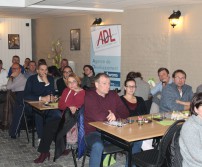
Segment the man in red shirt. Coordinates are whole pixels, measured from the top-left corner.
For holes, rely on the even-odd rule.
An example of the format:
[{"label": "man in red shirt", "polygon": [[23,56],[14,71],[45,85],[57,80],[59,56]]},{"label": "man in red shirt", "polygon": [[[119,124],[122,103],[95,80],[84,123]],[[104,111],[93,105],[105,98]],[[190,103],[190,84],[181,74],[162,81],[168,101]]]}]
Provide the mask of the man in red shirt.
[{"label": "man in red shirt", "polygon": [[95,85],[96,89],[94,90],[86,91],[85,101],[84,103],[85,107],[84,116],[84,120],[85,136],[87,144],[91,149],[89,165],[89,167],[98,167],[100,166],[103,149],[103,142],[101,138],[101,134],[100,133],[96,131],[96,129],[88,124],[89,122],[102,121],[114,121],[119,118],[126,118],[129,116],[129,112],[125,106],[122,102],[120,98],[115,91],[110,91],[110,80],[108,75],[104,73],[100,73],[96,75],[95,80]]}]

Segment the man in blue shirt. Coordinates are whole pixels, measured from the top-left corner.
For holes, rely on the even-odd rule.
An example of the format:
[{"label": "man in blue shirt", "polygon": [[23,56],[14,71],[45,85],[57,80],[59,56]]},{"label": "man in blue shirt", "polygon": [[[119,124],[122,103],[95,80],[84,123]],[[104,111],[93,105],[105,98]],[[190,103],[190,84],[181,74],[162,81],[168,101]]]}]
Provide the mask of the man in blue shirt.
[{"label": "man in blue shirt", "polygon": [[167,84],[172,83],[172,79],[170,78],[169,71],[167,68],[162,67],[158,69],[158,75],[160,82],[156,84],[156,86],[152,89],[151,90],[151,95],[153,96],[152,101],[153,102],[150,110],[150,113],[154,113],[159,112],[159,107],[161,96],[162,89],[167,85]]},{"label": "man in blue shirt", "polygon": [[160,103],[160,112],[176,111],[189,110],[190,106],[190,102],[192,98],[193,94],[192,87],[188,85],[185,84],[186,78],[186,74],[183,70],[179,69],[172,74],[173,79],[173,83],[169,84],[163,89],[161,98]]}]

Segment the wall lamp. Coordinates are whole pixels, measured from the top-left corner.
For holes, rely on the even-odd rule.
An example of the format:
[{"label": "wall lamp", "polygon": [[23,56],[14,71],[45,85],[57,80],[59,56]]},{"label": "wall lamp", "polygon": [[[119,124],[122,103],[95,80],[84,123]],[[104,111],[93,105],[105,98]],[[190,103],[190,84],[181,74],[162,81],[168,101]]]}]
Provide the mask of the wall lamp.
[{"label": "wall lamp", "polygon": [[100,25],[102,21],[102,19],[100,18],[95,18],[95,20],[92,25]]},{"label": "wall lamp", "polygon": [[170,25],[174,28],[179,22],[179,17],[181,16],[181,12],[178,10],[177,12],[173,11],[173,12],[168,19],[170,20]]}]

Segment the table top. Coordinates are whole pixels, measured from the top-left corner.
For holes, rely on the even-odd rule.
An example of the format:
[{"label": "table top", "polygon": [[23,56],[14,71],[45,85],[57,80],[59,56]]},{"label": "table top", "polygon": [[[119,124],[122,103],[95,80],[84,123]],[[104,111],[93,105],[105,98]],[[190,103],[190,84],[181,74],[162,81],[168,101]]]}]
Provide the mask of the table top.
[{"label": "table top", "polygon": [[[145,123],[142,125],[137,125],[139,124],[135,121],[134,123],[130,124],[123,125],[122,127],[112,126],[105,124],[102,122],[90,122],[89,124],[95,127],[100,130],[108,133],[115,136],[120,138],[128,142],[130,142],[147,139],[160,136],[163,136],[166,131],[169,127],[170,126],[164,126],[160,124],[153,120],[151,123]],[[133,117],[132,119],[137,120],[137,117]]]},{"label": "table top", "polygon": [[24,101],[27,103],[31,106],[39,110],[44,111],[42,110],[47,110],[58,109],[58,103],[50,103],[47,105],[44,104],[44,102],[38,101]]}]

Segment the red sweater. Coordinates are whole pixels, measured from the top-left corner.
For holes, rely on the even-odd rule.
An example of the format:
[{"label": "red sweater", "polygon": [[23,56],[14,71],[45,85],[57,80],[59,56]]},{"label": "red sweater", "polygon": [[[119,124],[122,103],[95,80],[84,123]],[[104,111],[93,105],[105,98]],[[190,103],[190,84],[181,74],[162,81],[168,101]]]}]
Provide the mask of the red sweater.
[{"label": "red sweater", "polygon": [[84,100],[85,92],[86,91],[82,90],[81,91],[76,93],[75,91],[68,89],[70,88],[65,88],[65,89],[62,94],[58,104],[59,109],[61,110],[65,110],[67,107],[74,106],[78,108],[79,108],[84,104]]},{"label": "red sweater", "polygon": [[117,94],[117,93],[113,91],[109,91],[109,93],[104,97],[101,96],[97,94],[98,93],[94,90],[90,91],[86,91],[85,101],[84,122],[85,133],[87,136],[87,134],[96,130],[97,129],[88,124],[89,122],[102,121],[107,121],[107,117],[109,113],[108,109],[109,110],[110,110],[115,114],[116,118],[127,118],[129,115],[129,113],[127,109],[123,103],[122,102],[120,98]]}]

